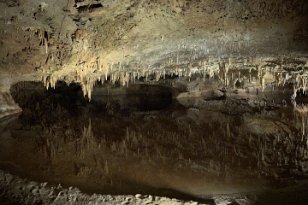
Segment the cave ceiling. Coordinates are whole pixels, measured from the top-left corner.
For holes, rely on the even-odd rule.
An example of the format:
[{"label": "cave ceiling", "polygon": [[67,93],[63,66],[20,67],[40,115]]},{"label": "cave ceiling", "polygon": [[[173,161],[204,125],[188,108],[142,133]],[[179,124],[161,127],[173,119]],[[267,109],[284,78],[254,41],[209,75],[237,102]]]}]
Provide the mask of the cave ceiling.
[{"label": "cave ceiling", "polygon": [[58,80],[81,83],[84,94],[90,98],[93,87],[97,81],[108,81],[125,85],[132,83],[142,78],[158,81],[166,76],[190,77],[196,75],[211,77],[216,77],[227,86],[233,85],[236,80],[241,80],[247,85],[263,87],[268,84],[283,85],[289,81],[293,81],[295,90],[301,89],[305,90],[307,85],[308,67],[307,61],[308,53],[308,4],[306,0],[258,0],[254,1],[244,0],[107,0],[50,0],[46,1],[32,0],[25,1],[17,0],[0,0],[0,29],[0,92],[6,92],[15,82],[30,80],[44,82],[46,87],[54,87]]}]

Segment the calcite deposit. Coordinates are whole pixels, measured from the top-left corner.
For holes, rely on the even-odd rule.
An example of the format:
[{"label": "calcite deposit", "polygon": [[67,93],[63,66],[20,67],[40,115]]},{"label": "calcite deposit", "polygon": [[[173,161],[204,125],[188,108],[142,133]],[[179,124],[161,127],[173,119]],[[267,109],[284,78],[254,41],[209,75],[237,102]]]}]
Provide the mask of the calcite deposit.
[{"label": "calcite deposit", "polygon": [[305,0],[276,1],[256,0],[258,1],[218,0],[192,1],[181,0],[157,1],[145,0],[141,1],[133,0],[116,1],[110,0],[90,1],[69,0],[60,2],[55,0],[45,1],[31,0],[26,2],[15,0],[1,1],[1,62],[0,66],[1,76],[0,85],[2,92],[8,91],[11,85],[21,80],[31,80],[44,82],[46,88],[53,87],[58,80],[63,80],[68,83],[76,82],[81,84],[85,95],[90,99],[93,88],[97,81],[109,81],[126,85],[144,79],[147,83],[150,79],[157,81],[168,76],[189,77],[200,74],[204,78],[216,76],[228,86],[233,87],[236,82],[242,83],[245,88],[250,85],[264,89],[265,85],[272,84],[281,86],[289,82],[294,83],[294,93],[300,89],[305,91],[307,86],[307,21],[307,4]]}]

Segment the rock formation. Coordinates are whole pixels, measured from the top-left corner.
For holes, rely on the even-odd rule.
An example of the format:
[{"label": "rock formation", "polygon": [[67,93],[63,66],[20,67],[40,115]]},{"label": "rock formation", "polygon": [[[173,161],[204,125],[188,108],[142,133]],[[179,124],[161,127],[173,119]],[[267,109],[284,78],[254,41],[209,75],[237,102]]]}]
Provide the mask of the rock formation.
[{"label": "rock formation", "polygon": [[306,0],[260,0],[254,1],[242,0],[212,0],[198,1],[176,0],[165,1],[135,0],[86,0],[48,1],[30,0],[26,2],[18,0],[0,1],[1,11],[1,41],[0,84],[1,92],[7,92],[11,85],[20,81],[42,81],[47,88],[54,87],[58,79],[68,83],[75,82],[82,85],[83,92],[90,100],[93,87],[97,82],[109,81],[126,85],[144,78],[144,81],[163,79],[167,76],[189,77],[196,75],[206,78],[217,78],[227,86],[234,87],[237,82],[244,87],[264,88],[269,84],[276,86],[282,86],[289,82],[294,85],[294,93],[300,89],[305,92],[307,88],[307,41],[308,29],[306,25],[308,5]]}]

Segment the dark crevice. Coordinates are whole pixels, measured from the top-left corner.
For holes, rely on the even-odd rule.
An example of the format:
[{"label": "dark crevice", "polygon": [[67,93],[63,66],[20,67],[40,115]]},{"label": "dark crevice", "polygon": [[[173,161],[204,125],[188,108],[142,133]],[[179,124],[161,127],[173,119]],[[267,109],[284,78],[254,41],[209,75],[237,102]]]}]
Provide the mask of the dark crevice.
[{"label": "dark crevice", "polygon": [[95,3],[97,4],[93,4],[81,6],[77,7],[77,9],[79,13],[88,12],[93,12],[93,11],[104,7],[103,6],[101,3]]}]

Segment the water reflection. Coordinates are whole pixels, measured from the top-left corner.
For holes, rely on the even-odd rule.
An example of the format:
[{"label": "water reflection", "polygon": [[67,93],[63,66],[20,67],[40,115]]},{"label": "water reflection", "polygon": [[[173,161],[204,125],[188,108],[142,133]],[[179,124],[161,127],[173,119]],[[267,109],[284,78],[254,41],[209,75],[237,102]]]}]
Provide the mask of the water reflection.
[{"label": "water reflection", "polygon": [[162,111],[141,113],[122,118],[109,115],[99,116],[80,116],[72,118],[57,119],[55,123],[46,124],[41,122],[29,124],[22,119],[17,119],[3,126],[0,139],[0,155],[1,167],[28,177],[40,180],[79,186],[88,191],[99,191],[105,193],[137,193],[152,192],[165,189],[174,190],[193,195],[206,195],[216,193],[230,193],[247,191],[276,186],[285,186],[307,177],[308,169],[307,130],[307,115],[295,111],[291,107],[257,113],[247,113],[243,115],[229,115],[211,111],[192,109],[178,109],[171,108]]}]

